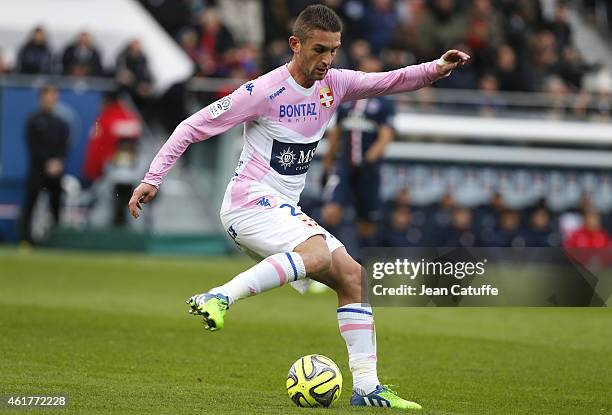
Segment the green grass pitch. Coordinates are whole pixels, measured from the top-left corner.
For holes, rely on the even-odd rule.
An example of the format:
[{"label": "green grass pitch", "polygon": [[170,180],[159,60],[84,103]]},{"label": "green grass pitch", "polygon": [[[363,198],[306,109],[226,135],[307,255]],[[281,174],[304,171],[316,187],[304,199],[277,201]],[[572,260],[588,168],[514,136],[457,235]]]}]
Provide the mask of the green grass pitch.
[{"label": "green grass pitch", "polygon": [[[0,251],[0,395],[69,395],[68,409],[19,411],[0,409],[1,413],[27,413],[224,414],[397,413],[387,409],[353,408],[348,405],[351,381],[345,345],[338,332],[333,293],[301,296],[288,286],[238,303],[227,314],[225,331],[214,333],[204,332],[198,318],[188,315],[184,300],[232,277],[252,264],[245,258],[190,259],[5,250]],[[424,405],[424,414],[604,414],[612,411],[612,314],[609,309],[494,308],[377,308],[375,312],[378,340],[379,374],[383,382],[396,385],[401,395]],[[324,354],[338,362],[345,379],[341,400],[330,410],[296,409],[287,397],[284,384],[289,366],[300,356],[312,353]]]}]

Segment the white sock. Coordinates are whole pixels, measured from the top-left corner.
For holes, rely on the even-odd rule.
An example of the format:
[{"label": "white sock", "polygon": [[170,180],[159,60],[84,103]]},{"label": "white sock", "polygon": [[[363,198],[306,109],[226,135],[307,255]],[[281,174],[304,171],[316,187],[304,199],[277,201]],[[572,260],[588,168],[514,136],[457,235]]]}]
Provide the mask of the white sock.
[{"label": "white sock", "polygon": [[380,383],[377,374],[376,339],[372,310],[369,304],[365,303],[354,303],[347,304],[337,309],[339,326],[341,334],[347,345],[349,360],[349,365],[353,378],[353,390],[362,395],[366,395],[374,391]]},{"label": "white sock", "polygon": [[300,255],[294,252],[287,252],[272,255],[266,258],[254,266],[238,275],[224,285],[211,289],[209,292],[213,294],[221,294],[228,297],[230,305],[239,300],[285,284],[306,277],[305,265]]}]

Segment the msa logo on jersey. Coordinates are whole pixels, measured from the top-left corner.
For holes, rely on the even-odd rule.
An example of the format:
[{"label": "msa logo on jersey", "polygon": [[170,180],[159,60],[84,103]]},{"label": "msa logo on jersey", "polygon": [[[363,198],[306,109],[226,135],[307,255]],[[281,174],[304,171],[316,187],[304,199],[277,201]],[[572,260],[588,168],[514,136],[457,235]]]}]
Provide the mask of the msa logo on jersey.
[{"label": "msa logo on jersey", "polygon": [[270,164],[273,169],[280,174],[285,175],[299,175],[307,173],[310,164],[314,157],[318,141],[311,143],[304,144],[298,143],[284,143],[274,139],[270,160]]},{"label": "msa logo on jersey", "polygon": [[220,99],[209,105],[209,112],[212,118],[214,119],[218,117],[225,112],[229,110],[232,106],[232,97],[228,95],[228,96]]},{"label": "msa logo on jersey", "polygon": [[299,117],[316,116],[316,103],[303,103],[301,104],[289,104],[285,105],[283,104],[279,106],[279,118],[288,117],[290,118],[295,117]]}]

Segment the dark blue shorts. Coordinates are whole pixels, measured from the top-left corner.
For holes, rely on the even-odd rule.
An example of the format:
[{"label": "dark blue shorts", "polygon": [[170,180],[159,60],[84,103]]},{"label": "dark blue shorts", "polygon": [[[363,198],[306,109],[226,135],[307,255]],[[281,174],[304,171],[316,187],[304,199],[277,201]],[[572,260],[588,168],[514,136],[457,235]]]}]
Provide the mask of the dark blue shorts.
[{"label": "dark blue shorts", "polygon": [[344,206],[354,205],[358,218],[372,222],[379,220],[381,213],[381,204],[379,192],[380,186],[380,164],[366,164],[361,166],[339,166],[334,173],[339,177],[339,182],[335,188],[331,196],[331,201]]}]

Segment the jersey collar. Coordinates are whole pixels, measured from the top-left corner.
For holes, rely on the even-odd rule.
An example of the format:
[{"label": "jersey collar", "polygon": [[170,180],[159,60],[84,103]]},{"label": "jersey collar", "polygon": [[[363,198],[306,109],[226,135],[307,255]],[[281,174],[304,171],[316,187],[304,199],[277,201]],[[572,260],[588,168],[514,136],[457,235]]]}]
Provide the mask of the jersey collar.
[{"label": "jersey collar", "polygon": [[284,67],[287,74],[286,82],[296,91],[301,94],[305,96],[308,96],[312,95],[315,90],[316,82],[310,87],[309,88],[305,88],[297,83],[291,75],[288,69],[288,64],[284,64],[286,65]]}]

